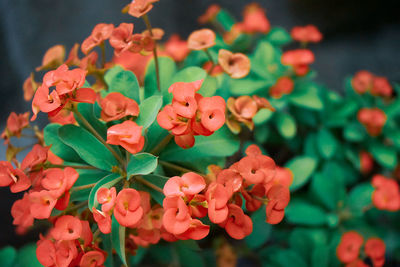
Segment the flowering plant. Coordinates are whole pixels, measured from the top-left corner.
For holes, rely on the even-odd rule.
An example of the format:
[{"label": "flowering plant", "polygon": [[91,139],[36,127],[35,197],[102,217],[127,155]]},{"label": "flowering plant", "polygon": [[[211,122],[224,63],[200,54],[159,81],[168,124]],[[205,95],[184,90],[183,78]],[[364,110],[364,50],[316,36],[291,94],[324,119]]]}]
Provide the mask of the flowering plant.
[{"label": "flowering plant", "polygon": [[[309,45],[322,41],[322,35],[315,26],[296,27],[289,33],[278,27],[271,27],[264,11],[256,4],[250,4],[244,10],[243,21],[239,22],[217,5],[212,5],[198,21],[208,27],[192,32],[186,41],[174,34],[162,45],[163,30],[151,26],[148,14],[158,0],[137,0],[124,7],[123,12],[145,21],[147,31],[135,33],[133,23],[98,24],[83,42],[74,46],[66,57],[65,47],[58,45],[48,49],[37,72],[45,71],[43,78],[37,79],[33,73],[24,83],[24,98],[32,101],[32,115],[11,113],[2,136],[7,146],[7,161],[0,162],[0,186],[7,187],[14,193],[25,192],[14,204],[11,211],[18,234],[25,234],[40,220],[47,220],[51,226],[39,238],[34,253],[42,266],[116,266],[146,263],[175,264],[185,266],[203,265],[235,266],[238,257],[273,266],[368,266],[365,260],[374,266],[383,266],[386,255],[400,248],[397,212],[400,208],[397,161],[400,111],[398,101],[394,96],[400,87],[367,71],[361,71],[346,81],[346,97],[342,96],[313,81],[314,73],[310,68],[315,59]],[[14,138],[26,138],[30,132],[37,142],[21,161],[20,157],[25,148],[13,144]],[[7,247],[0,252],[0,259],[23,266],[14,249]],[[30,123],[46,113],[50,123],[42,130]],[[282,47],[294,41],[301,47],[282,52]],[[396,240],[386,248],[384,241],[391,236]],[[112,59],[107,61],[107,50],[112,50]]]}]

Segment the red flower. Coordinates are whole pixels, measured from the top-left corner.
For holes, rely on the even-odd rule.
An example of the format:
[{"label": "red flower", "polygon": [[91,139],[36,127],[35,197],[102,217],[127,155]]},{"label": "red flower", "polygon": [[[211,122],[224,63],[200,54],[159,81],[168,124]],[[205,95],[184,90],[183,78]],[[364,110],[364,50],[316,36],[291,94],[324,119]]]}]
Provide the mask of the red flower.
[{"label": "red flower", "polygon": [[372,170],[374,166],[374,162],[373,158],[370,153],[369,153],[365,151],[361,151],[359,154],[360,164],[360,168],[362,173],[366,174],[372,171]]},{"label": "red flower", "polygon": [[59,217],[55,223],[55,225],[51,232],[52,237],[57,240],[75,240],[81,237],[83,227],[81,221],[77,218],[73,216],[69,215],[64,215],[60,217]]},{"label": "red flower", "polygon": [[377,108],[363,108],[358,111],[357,117],[360,123],[364,125],[368,133],[372,136],[377,136],[381,134],[382,129],[386,122],[387,118],[385,114],[381,109]]},{"label": "red flower", "polygon": [[34,77],[32,72],[31,75],[25,80],[23,85],[24,99],[26,101],[30,101],[32,98],[39,85],[34,81]]},{"label": "red flower", "polygon": [[352,85],[354,89],[357,93],[362,94],[372,89],[374,79],[374,75],[368,71],[362,70],[355,74],[352,80]]},{"label": "red flower", "polygon": [[28,189],[31,185],[31,181],[22,170],[18,169],[14,169],[10,162],[5,161],[1,161],[0,164],[0,186],[10,186],[10,190],[14,193],[21,192]]},{"label": "red flower", "polygon": [[342,235],[340,243],[337,248],[336,251],[337,256],[339,260],[343,263],[350,263],[354,261],[358,258],[360,250],[361,247],[364,241],[363,237],[361,235],[354,231],[351,231],[347,232]]},{"label": "red flower", "polygon": [[373,264],[374,267],[380,267],[384,265],[385,259],[385,253],[386,247],[384,242],[379,238],[371,238],[366,241],[364,251],[365,249],[365,254],[372,260]]},{"label": "red flower", "polygon": [[231,196],[229,191],[220,183],[212,182],[208,187],[207,191],[205,195],[207,200],[208,206],[208,215],[211,222],[216,223],[223,223],[227,218],[229,210],[228,209],[228,201]]},{"label": "red flower", "polygon": [[376,208],[381,210],[396,211],[400,210],[400,190],[399,186],[395,180],[386,177],[382,175],[375,175],[372,179],[372,184],[375,189],[372,195],[372,201]]},{"label": "red flower", "polygon": [[224,49],[220,49],[218,55],[218,62],[219,64],[225,72],[233,78],[238,79],[247,76],[250,71],[250,62],[249,58],[245,55],[241,53],[233,53],[229,51]]},{"label": "red flower", "polygon": [[274,185],[269,189],[267,193],[268,203],[266,207],[266,222],[272,224],[276,224],[282,221],[282,220],[284,216],[284,210],[288,204],[290,200],[290,193],[288,187],[278,184],[279,185]]},{"label": "red flower", "polygon": [[81,46],[81,49],[84,54],[88,54],[93,48],[99,45],[109,38],[110,38],[114,28],[114,25],[110,24],[100,23],[94,27],[90,36],[84,40]]},{"label": "red flower", "polygon": [[36,71],[40,71],[40,70],[56,68],[62,64],[64,60],[65,56],[65,47],[62,45],[55,45],[47,50],[42,60],[42,65],[36,68]]},{"label": "red flower", "polygon": [[215,41],[216,37],[215,33],[212,30],[208,29],[202,29],[193,32],[189,35],[188,40],[188,48],[191,50],[201,50],[209,48],[215,45]]},{"label": "red flower", "polygon": [[21,170],[25,171],[29,171],[40,165],[46,161],[47,159],[48,152],[49,148],[48,147],[44,147],[38,144],[34,145],[31,151],[26,155],[21,164]]},{"label": "red flower", "polygon": [[184,60],[189,53],[190,51],[188,47],[187,42],[186,40],[182,40],[177,34],[173,34],[165,44],[165,49],[166,53],[172,57],[175,61],[180,62]]},{"label": "red flower", "polygon": [[111,226],[112,222],[111,217],[110,215],[104,212],[100,211],[93,207],[92,211],[94,220],[95,220],[98,226],[100,231],[104,234],[108,234],[111,233]]},{"label": "red flower", "polygon": [[293,66],[295,73],[300,76],[306,75],[309,69],[308,65],[314,62],[315,58],[314,59],[314,55],[310,50],[306,49],[294,49],[296,50],[292,50],[284,52],[281,59],[283,65],[288,65]]},{"label": "red flower", "polygon": [[266,16],[265,12],[258,3],[253,3],[246,6],[243,13],[243,21],[241,24],[241,28],[244,32],[252,34],[257,33],[268,33],[270,29],[270,23]]},{"label": "red flower", "polygon": [[118,193],[116,200],[116,204],[114,210],[114,215],[116,219],[122,226],[129,227],[133,228],[137,226],[142,218],[143,214],[143,208],[140,206],[141,202],[140,194],[135,189],[129,188],[125,188]]},{"label": "red flower", "polygon": [[[121,23],[119,26],[114,29],[111,36],[109,40],[110,45],[114,48],[115,54],[118,55],[125,51],[130,50],[133,45],[134,47],[134,39],[133,33],[134,25],[131,23]],[[136,44],[136,46],[140,46],[140,44]]]},{"label": "red flower", "polygon": [[128,13],[132,16],[139,18],[144,15],[148,13],[153,7],[153,3],[158,2],[158,0],[133,0],[129,6],[129,8]]},{"label": "red flower", "polygon": [[177,236],[180,240],[188,240],[186,239],[200,240],[204,238],[208,235],[210,228],[210,226],[206,225],[203,224],[200,220],[194,219],[190,221],[190,225],[188,229],[183,233]]},{"label": "red flower", "polygon": [[99,251],[94,250],[92,251],[86,252],[81,258],[79,266],[82,267],[100,267],[104,266],[105,259],[104,254]]},{"label": "red flower", "polygon": [[308,25],[304,26],[298,26],[294,27],[291,31],[291,35],[294,40],[305,43],[314,42],[312,43],[317,43],[321,41],[323,36],[316,26],[312,25]]},{"label": "red flower", "polygon": [[386,77],[374,77],[373,81],[373,85],[371,89],[371,94],[386,97],[390,97],[392,94],[393,89],[388,80]]},{"label": "red flower", "polygon": [[120,124],[115,125],[107,129],[107,143],[115,145],[120,145],[124,148],[129,152],[133,154],[140,152],[143,148],[145,140],[142,134],[142,126],[138,126],[135,122],[127,120]]},{"label": "red flower", "polygon": [[110,188],[110,189],[103,187],[97,191],[97,200],[101,205],[102,203],[102,211],[106,213],[110,212],[113,208],[115,204],[116,200],[116,191],[115,187]]},{"label": "red flower", "polygon": [[203,177],[193,172],[188,172],[181,177],[177,176],[170,178],[165,184],[163,190],[165,196],[180,196],[182,197],[194,195],[200,193],[206,186],[205,182]]},{"label": "red flower", "polygon": [[181,197],[177,196],[171,196],[165,198],[163,202],[163,206],[165,211],[163,217],[163,225],[166,230],[171,233],[175,235],[181,234],[185,232],[189,229],[190,225],[192,219],[190,215],[189,210],[185,202]]},{"label": "red flower", "polygon": [[234,204],[229,204],[228,206],[229,210],[229,214],[227,220],[223,223],[220,225],[224,227],[226,231],[232,238],[237,239],[242,239],[247,236],[250,235],[253,229],[253,225],[251,220],[249,216],[245,215],[242,209],[238,206]]},{"label": "red flower", "polygon": [[32,192],[29,194],[30,208],[30,212],[33,217],[37,219],[45,219],[49,218],[51,213],[57,202],[57,198],[52,191],[42,190],[38,192]]},{"label": "red flower", "polygon": [[218,96],[213,96],[211,97],[205,97],[201,98],[198,102],[198,115],[200,118],[201,125],[209,131],[213,132],[217,130],[222,127],[225,123],[225,112],[226,106],[225,101],[222,97]]},{"label": "red flower", "polygon": [[237,169],[244,179],[251,184],[266,183],[270,182],[274,178],[275,174],[275,163],[272,158],[262,155],[263,154],[257,155],[251,154],[246,157],[242,158],[237,165]]},{"label": "red flower", "polygon": [[11,210],[11,214],[13,218],[13,224],[25,228],[29,227],[33,225],[34,219],[31,214],[30,211],[30,207],[29,194],[25,193],[22,199],[20,199],[14,202],[12,207]]},{"label": "red flower", "polygon": [[78,256],[78,252],[74,241],[52,241],[47,239],[39,240],[37,244],[36,255],[38,259],[41,264],[47,267],[51,267],[55,266],[66,267],[70,266],[71,262]]},{"label": "red flower", "polygon": [[105,98],[101,100],[100,105],[102,109],[101,114],[101,118],[106,122],[114,120],[118,120],[123,118],[127,116],[139,116],[139,107],[136,101],[126,97],[120,93],[116,92],[113,92],[108,94]]},{"label": "red flower", "polygon": [[293,91],[294,85],[294,83],[292,79],[288,77],[281,77],[276,81],[275,85],[271,86],[269,93],[271,96],[271,97],[279,99],[280,98],[285,94],[289,94]]},{"label": "red flower", "polygon": [[21,114],[17,114],[13,111],[9,116],[7,120],[7,130],[11,136],[15,136],[20,137],[22,130],[28,126],[29,124],[29,112],[28,112]]},{"label": "red flower", "polygon": [[201,24],[205,24],[214,20],[215,16],[216,17],[220,10],[221,9],[219,5],[217,4],[213,4],[209,6],[203,15],[202,15],[198,18],[198,22]]}]

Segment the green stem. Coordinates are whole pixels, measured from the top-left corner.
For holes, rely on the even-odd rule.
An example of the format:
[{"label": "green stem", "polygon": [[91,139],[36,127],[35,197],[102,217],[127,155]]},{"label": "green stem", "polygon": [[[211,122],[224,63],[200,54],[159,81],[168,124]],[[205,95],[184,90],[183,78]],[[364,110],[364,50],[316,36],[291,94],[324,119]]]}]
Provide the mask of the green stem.
[{"label": "green stem", "polygon": [[45,164],[44,168],[63,168],[70,167],[76,169],[97,169],[96,167],[90,166],[73,165],[56,164]]},{"label": "green stem", "polygon": [[95,186],[97,184],[95,183],[91,183],[93,184],[89,184],[75,187],[72,188],[71,191],[78,191],[91,188]]},{"label": "green stem", "polygon": [[101,65],[103,69],[105,66],[105,60],[106,62],[105,53],[105,45],[103,41],[100,45],[101,51],[101,63],[103,65]]},{"label": "green stem", "polygon": [[[161,91],[160,86],[160,79],[159,68],[159,64],[157,50],[157,44],[156,40],[154,40],[155,44],[153,50],[153,54],[155,63],[156,75],[158,91]],[[151,37],[153,37],[152,27],[149,19],[146,13],[144,16],[143,14],[143,19],[149,32]]]},{"label": "green stem", "polygon": [[183,173],[192,172],[196,173],[202,176],[205,176],[205,174],[200,173],[193,170],[188,169],[178,165],[168,162],[160,160],[159,159],[159,164],[160,164],[171,169],[173,169]]},{"label": "green stem", "polygon": [[153,189],[161,193],[163,193],[163,190],[159,187],[151,183],[143,178],[139,176],[137,176],[136,175],[135,180],[143,184],[148,187]]},{"label": "green stem", "polygon": [[159,154],[160,151],[169,143],[173,136],[174,135],[168,134],[163,140],[152,149],[150,153],[155,155]]},{"label": "green stem", "polygon": [[207,48],[205,49],[204,50],[207,55],[209,59],[212,63],[212,66],[208,72],[208,75],[210,75],[214,69],[216,65],[216,64],[213,59],[208,49]]},{"label": "green stem", "polygon": [[61,214],[65,214],[69,212],[77,210],[84,207],[84,206],[88,204],[88,201],[83,201],[85,202],[82,202],[76,205],[70,207],[64,210]]},{"label": "green stem", "polygon": [[118,154],[101,136],[92,126],[84,117],[78,110],[74,105],[72,109],[72,110],[77,116],[89,131],[106,147],[113,155],[125,169],[125,163],[124,161]]}]

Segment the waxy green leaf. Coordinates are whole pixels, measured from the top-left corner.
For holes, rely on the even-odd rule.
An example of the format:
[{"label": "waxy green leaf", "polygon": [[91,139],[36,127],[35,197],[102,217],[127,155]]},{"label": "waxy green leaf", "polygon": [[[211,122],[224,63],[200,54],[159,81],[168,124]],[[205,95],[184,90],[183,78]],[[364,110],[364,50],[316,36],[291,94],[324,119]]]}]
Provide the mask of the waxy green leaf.
[{"label": "waxy green leaf", "polygon": [[131,156],[127,167],[127,178],[129,179],[131,176],[136,175],[146,175],[151,173],[156,169],[158,164],[158,160],[156,156],[152,155],[153,154],[142,152],[144,153],[138,153]]},{"label": "waxy green leaf", "polygon": [[126,70],[119,66],[116,66],[111,69],[105,74],[104,79],[107,83],[108,87],[107,93],[115,92],[119,92],[125,96],[134,100],[139,103],[140,102],[139,93],[139,84],[137,79],[134,73],[130,71]]},{"label": "waxy green leaf", "polygon": [[112,229],[111,233],[112,247],[114,248],[121,260],[124,265],[127,265],[125,249],[126,229],[126,227],[120,225],[113,215],[112,218]]},{"label": "waxy green leaf", "polygon": [[289,168],[292,172],[294,176],[292,185],[290,186],[290,190],[293,191],[298,189],[304,185],[310,178],[314,171],[317,166],[317,161],[315,158],[306,156],[299,156],[294,158],[287,163],[285,167]]},{"label": "waxy green leaf", "polygon": [[143,126],[143,131],[144,131],[155,121],[159,111],[162,105],[163,100],[161,95],[154,95],[148,98],[147,98],[139,105],[140,111],[139,115],[135,122],[140,126]]}]

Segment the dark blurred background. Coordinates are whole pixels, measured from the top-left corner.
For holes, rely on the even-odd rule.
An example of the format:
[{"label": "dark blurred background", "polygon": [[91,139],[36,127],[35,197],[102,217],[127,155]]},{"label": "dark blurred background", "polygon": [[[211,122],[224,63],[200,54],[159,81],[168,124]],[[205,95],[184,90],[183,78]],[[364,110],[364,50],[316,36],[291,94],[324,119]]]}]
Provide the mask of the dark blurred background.
[{"label": "dark blurred background", "polygon": [[[341,92],[344,78],[361,69],[366,69],[389,78],[390,82],[400,82],[400,5],[398,0],[330,0],[270,0],[266,1],[258,1],[267,11],[267,16],[273,26],[282,26],[288,30],[297,25],[315,24],[325,36],[322,43],[311,47],[316,55],[316,61],[313,67],[318,73],[317,80],[336,90]],[[138,32],[145,28],[142,22],[119,12],[130,1],[121,0],[0,0],[0,130],[4,130],[6,117],[11,111],[22,112],[30,110],[30,103],[23,102],[22,84],[32,70],[41,64],[42,56],[49,47],[58,44],[65,44],[68,52],[75,42],[82,42],[90,33],[95,24],[103,22],[118,24],[122,22],[134,22]],[[240,20],[243,7],[251,1],[241,0],[160,0],[149,15],[154,27],[161,27],[166,31],[167,37],[172,33],[178,33],[185,39],[190,32],[199,27],[197,19],[211,3],[217,3],[228,10]],[[6,245],[20,246],[29,240],[38,240],[37,234],[20,237],[15,235],[10,214],[11,204],[20,196],[12,195],[7,188],[0,188],[0,248]],[[0,160],[5,160],[5,148],[1,145]]]}]

